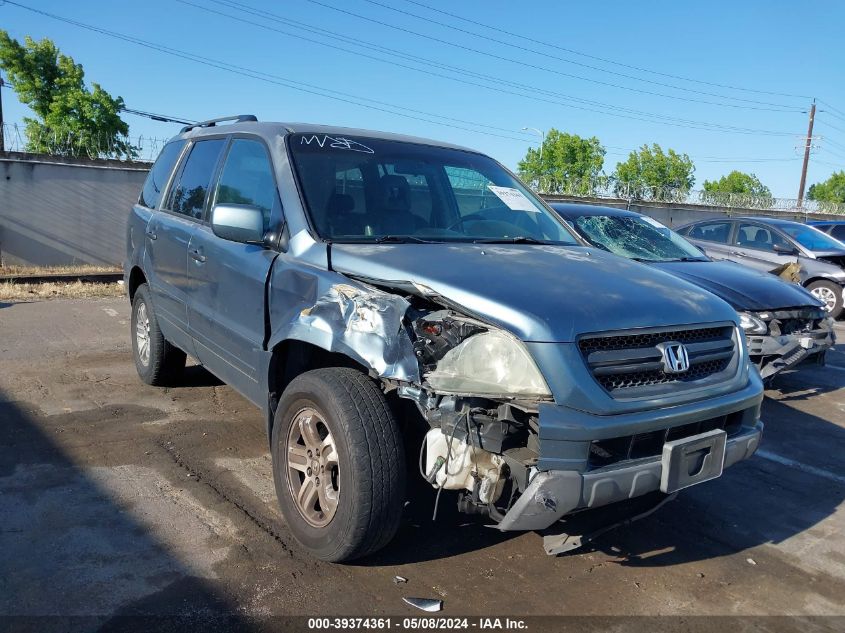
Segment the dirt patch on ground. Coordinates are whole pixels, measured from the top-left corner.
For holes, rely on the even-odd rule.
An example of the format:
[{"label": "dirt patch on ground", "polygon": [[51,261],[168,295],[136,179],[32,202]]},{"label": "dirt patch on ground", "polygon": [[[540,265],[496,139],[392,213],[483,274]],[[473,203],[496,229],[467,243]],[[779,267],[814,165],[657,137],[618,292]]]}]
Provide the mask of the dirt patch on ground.
[{"label": "dirt patch on ground", "polygon": [[77,281],[73,282],[66,282],[21,283],[7,281],[0,283],[0,301],[20,301],[62,298],[86,298],[117,297],[123,295],[125,291],[122,284],[114,283],[104,283]]}]

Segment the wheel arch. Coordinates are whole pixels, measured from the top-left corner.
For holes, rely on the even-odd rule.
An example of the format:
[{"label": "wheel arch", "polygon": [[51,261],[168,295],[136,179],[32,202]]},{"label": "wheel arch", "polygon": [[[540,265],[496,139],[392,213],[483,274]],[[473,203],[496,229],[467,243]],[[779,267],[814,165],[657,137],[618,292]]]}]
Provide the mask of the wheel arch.
[{"label": "wheel arch", "polygon": [[138,266],[133,266],[128,277],[128,286],[127,290],[129,295],[130,303],[133,299],[138,287],[148,281],[142,269]]},{"label": "wheel arch", "polygon": [[276,407],[283,391],[294,378],[302,373],[315,369],[334,367],[344,367],[358,370],[366,375],[372,375],[375,371],[356,358],[342,352],[330,350],[310,342],[298,339],[287,339],[279,342],[271,349],[267,370],[268,400],[267,423],[268,440],[271,436]]}]

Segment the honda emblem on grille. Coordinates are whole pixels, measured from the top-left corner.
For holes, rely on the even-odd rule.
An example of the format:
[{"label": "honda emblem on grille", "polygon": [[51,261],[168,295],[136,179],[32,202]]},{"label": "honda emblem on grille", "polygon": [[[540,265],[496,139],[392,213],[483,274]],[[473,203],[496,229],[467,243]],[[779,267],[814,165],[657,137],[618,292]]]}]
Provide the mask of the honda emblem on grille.
[{"label": "honda emblem on grille", "polygon": [[665,342],[660,344],[656,347],[661,351],[663,368],[664,373],[671,374],[676,374],[686,372],[690,367],[688,352],[686,348],[683,344],[676,342]]}]

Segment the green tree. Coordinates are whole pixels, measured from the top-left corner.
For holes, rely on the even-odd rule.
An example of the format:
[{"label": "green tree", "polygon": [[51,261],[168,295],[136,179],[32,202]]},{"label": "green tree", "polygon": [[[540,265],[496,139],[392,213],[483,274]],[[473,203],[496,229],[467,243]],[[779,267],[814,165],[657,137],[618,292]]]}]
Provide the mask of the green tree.
[{"label": "green tree", "polygon": [[772,198],[771,191],[755,175],[733,170],[727,175],[713,181],[704,181],[703,186],[704,192],[701,200],[706,203],[716,203],[728,201],[732,204],[748,206],[767,206],[771,204]]},{"label": "green tree", "polygon": [[810,186],[807,197],[811,200],[823,202],[841,203],[845,203],[845,171],[840,171],[834,173],[824,182],[814,184]]},{"label": "green tree", "polygon": [[704,180],[703,187],[705,192],[726,193],[747,194],[749,195],[771,197],[771,191],[759,180],[755,174],[749,174],[735,170],[717,180],[711,181]]},{"label": "green tree", "polygon": [[657,200],[671,199],[679,195],[684,195],[693,187],[695,180],[693,175],[695,167],[688,155],[675,153],[671,148],[665,153],[658,143],[650,146],[644,145],[638,150],[631,153],[626,161],[618,163],[613,178],[616,184],[616,193],[626,197]]},{"label": "green tree", "polygon": [[605,150],[596,137],[584,138],[577,135],[561,132],[553,128],[546,136],[541,149],[529,148],[524,159],[518,163],[518,173],[525,180],[533,183],[546,193],[566,193],[576,195],[589,195],[594,192],[599,180],[604,161]]},{"label": "green tree", "polygon": [[32,152],[71,155],[81,154],[137,157],[137,149],[127,142],[128,125],[118,116],[124,105],[121,97],[113,97],[98,84],[93,83],[90,90],[85,86],[83,68],[70,57],[61,53],[52,41],[46,38],[36,42],[27,35],[23,44],[9,36],[6,31],[0,29],[0,65],[7,73],[21,102],[29,107],[37,118],[24,117],[28,141],[27,150]]}]

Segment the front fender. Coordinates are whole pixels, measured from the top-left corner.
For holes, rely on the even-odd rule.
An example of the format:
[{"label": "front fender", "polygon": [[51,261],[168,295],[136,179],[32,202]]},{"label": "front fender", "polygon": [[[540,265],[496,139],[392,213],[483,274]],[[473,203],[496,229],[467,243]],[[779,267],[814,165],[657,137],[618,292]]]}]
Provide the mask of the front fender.
[{"label": "front fender", "polygon": [[271,288],[270,317],[273,328],[267,349],[273,349],[282,342],[292,340],[308,343],[330,352],[346,355],[381,377],[420,384],[420,371],[409,335],[403,321],[410,304],[403,298],[333,273],[335,283],[326,283],[326,278],[315,279],[309,284],[313,301],[300,301],[294,310],[286,299],[292,295],[282,292],[276,295]]}]

